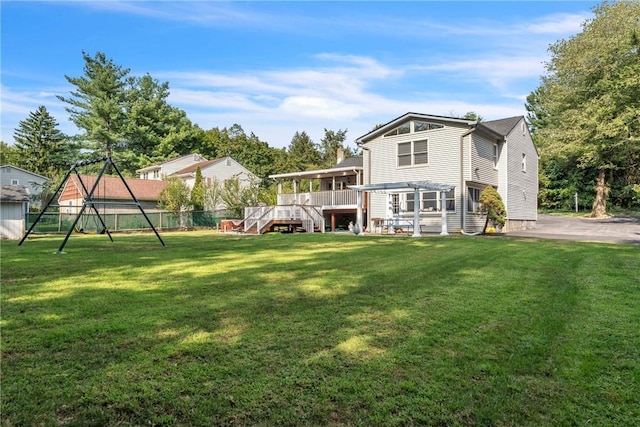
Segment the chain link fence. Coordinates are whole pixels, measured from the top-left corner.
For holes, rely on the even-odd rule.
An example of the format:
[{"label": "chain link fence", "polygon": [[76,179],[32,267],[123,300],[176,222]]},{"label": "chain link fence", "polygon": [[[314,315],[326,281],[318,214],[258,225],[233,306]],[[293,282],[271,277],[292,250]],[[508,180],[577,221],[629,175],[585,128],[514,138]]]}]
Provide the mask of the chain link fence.
[{"label": "chain link fence", "polygon": [[[184,211],[179,218],[169,211],[147,213],[148,218],[156,229],[174,229],[204,227],[209,228],[217,228],[221,220],[227,217],[217,215],[215,212],[203,211]],[[152,230],[141,212],[135,213],[109,213],[100,215],[106,226],[110,232],[123,231],[129,231]],[[48,233],[67,232],[76,218],[76,214],[69,214],[54,212],[46,212],[32,231],[34,233]],[[103,228],[99,218],[93,213],[84,213],[78,221],[75,228],[79,231],[102,233]],[[38,212],[31,212],[26,215],[25,230],[29,229],[38,216]]]}]

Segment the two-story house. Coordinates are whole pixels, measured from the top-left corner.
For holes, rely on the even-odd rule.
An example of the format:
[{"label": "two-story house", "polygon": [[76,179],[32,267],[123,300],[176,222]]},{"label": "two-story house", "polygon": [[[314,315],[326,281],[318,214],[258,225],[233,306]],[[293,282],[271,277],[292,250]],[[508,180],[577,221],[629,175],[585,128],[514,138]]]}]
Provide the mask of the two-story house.
[{"label": "two-story house", "polygon": [[136,170],[140,179],[159,180],[167,179],[167,177],[180,170],[197,163],[206,161],[207,159],[196,153],[190,154],[164,161]]},{"label": "two-story house", "polygon": [[30,195],[30,202],[35,206],[40,206],[41,202],[39,198],[44,186],[49,180],[48,178],[13,165],[2,165],[0,168],[0,184],[9,185],[21,185],[26,187],[29,195]]},{"label": "two-story house", "polygon": [[[216,182],[223,186],[225,181],[233,178],[237,178],[239,182],[240,188],[245,188],[259,181],[258,177],[230,156],[226,156],[211,160],[209,160],[198,154],[193,153],[191,154],[172,159],[142,168],[136,171],[142,180],[163,180],[172,177],[177,177],[183,180],[189,188],[193,188],[197,169],[200,168],[204,184],[206,185]],[[206,210],[223,211],[226,209],[224,203],[218,202],[217,206],[207,206]]]},{"label": "two-story house", "polygon": [[[360,137],[355,141],[362,150],[361,167],[354,171],[352,181],[341,187],[329,186],[339,175],[322,175],[332,170],[299,172],[271,176],[279,181],[283,179],[294,179],[294,192],[282,191],[279,184],[278,204],[281,208],[290,206],[291,218],[301,219],[306,214],[295,206],[306,206],[305,211],[311,211],[311,206],[320,214],[314,221],[314,225],[321,219],[331,223],[331,230],[335,229],[331,213],[336,208],[318,197],[329,198],[342,197],[349,202],[340,207],[353,218],[355,231],[375,231],[405,229],[417,236],[422,232],[439,232],[446,235],[450,231],[478,232],[484,227],[485,216],[481,214],[479,200],[482,190],[489,185],[495,187],[501,196],[505,205],[508,219],[504,231],[531,228],[537,219],[538,168],[538,154],[523,116],[483,122],[459,118],[413,113],[407,113]],[[295,188],[295,181],[321,179],[320,188],[300,195]],[[267,218],[267,208],[260,214]]]},{"label": "two-story house", "polygon": [[365,177],[363,185],[353,189],[370,194],[365,209],[368,215],[362,215],[363,226],[372,230],[377,219],[401,221],[413,224],[419,221],[420,229],[413,227],[415,236],[420,230],[430,232],[450,230],[472,232],[480,230],[484,224],[484,216],[480,214],[479,196],[487,185],[495,187],[501,196],[505,205],[508,219],[504,231],[533,227],[537,218],[538,154],[523,116],[483,122],[472,120],[415,113],[408,113],[357,139],[357,145],[363,149]]}]

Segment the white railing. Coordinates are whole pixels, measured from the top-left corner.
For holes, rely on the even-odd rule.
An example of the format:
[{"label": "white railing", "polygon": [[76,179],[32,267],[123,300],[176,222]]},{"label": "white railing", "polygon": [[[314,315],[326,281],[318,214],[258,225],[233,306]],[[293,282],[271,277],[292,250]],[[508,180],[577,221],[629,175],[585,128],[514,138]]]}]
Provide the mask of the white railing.
[{"label": "white railing", "polygon": [[261,231],[273,218],[273,214],[274,206],[259,206],[257,207],[245,207],[244,231],[247,232],[253,227],[256,226],[256,230],[259,235]]},{"label": "white railing", "polygon": [[245,208],[244,232],[248,232],[255,226],[256,234],[261,234],[265,228],[274,220],[298,220],[302,221],[304,230],[313,233],[316,225],[324,232],[324,218],[320,209],[316,206],[290,205],[281,205],[276,206],[249,207]]},{"label": "white railing", "polygon": [[278,205],[290,205],[295,204],[304,205],[321,206],[325,207],[330,206],[356,206],[357,202],[357,193],[353,190],[348,189],[346,190],[324,191],[300,193],[278,194]]}]

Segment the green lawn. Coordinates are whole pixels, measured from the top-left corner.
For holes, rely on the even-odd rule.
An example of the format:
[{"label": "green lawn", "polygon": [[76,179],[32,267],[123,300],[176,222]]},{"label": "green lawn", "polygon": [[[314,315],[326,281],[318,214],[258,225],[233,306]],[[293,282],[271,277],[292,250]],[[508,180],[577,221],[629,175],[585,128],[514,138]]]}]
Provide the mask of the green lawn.
[{"label": "green lawn", "polygon": [[163,233],[164,249],[153,234],[103,236],[74,234],[65,247],[66,254],[54,255],[64,236],[32,237],[19,248],[16,242],[2,242],[1,417],[4,426],[59,425],[170,425],[193,426],[232,425],[381,425],[508,425],[527,426],[562,425],[625,426],[640,425],[640,249],[636,246],[532,240],[503,237],[390,237],[319,234],[244,236],[217,235],[213,232]]}]

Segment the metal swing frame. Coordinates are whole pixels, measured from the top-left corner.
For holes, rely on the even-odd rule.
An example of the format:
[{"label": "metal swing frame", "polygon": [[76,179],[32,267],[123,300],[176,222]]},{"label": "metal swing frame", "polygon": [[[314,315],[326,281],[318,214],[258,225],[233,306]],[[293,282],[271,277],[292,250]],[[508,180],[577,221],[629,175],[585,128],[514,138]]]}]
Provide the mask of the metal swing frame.
[{"label": "metal swing frame", "polygon": [[[104,174],[111,165],[114,169],[134,202],[122,203],[118,202],[118,204],[131,204],[137,206],[163,247],[167,247],[161,237],[130,188],[117,166],[113,161],[111,157],[107,156],[99,159],[78,161],[72,166],[54,192],[52,196],[18,244],[20,247],[41,219],[67,181],[74,172],[85,194],[83,204],[56,253],[61,254],[63,249],[81,217],[87,208],[92,209],[102,226],[102,234],[105,232],[113,243],[113,238],[106,225],[103,219],[95,205],[100,204],[106,205],[110,202],[94,201],[93,196]],[[78,171],[78,167],[99,163],[104,162],[103,166],[98,176],[91,189],[88,190]]]}]

